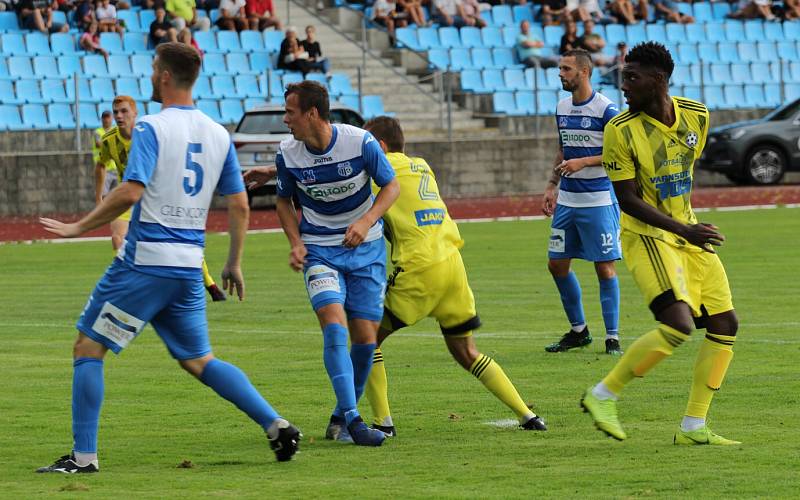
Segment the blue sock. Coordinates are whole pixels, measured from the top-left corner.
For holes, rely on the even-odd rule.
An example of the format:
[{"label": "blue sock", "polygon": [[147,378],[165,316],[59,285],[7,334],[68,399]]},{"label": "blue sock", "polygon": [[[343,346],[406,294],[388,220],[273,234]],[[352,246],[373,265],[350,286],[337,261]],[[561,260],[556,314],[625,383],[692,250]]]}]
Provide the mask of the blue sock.
[{"label": "blue sock", "polygon": [[620,303],[620,293],[618,279],[615,275],[612,279],[599,279],[600,299],[603,319],[605,324],[607,338],[618,338],[619,309]]},{"label": "blue sock", "polygon": [[243,371],[234,365],[217,359],[212,359],[205,367],[200,378],[203,383],[211,388],[219,395],[235,405],[257,423],[266,431],[275,419],[280,418],[276,412],[256,389]]},{"label": "blue sock", "polygon": [[566,277],[554,277],[555,282],[560,293],[561,301],[569,321],[573,327],[579,327],[585,324],[584,310],[582,304],[582,294],[580,285],[574,272],[570,271]]},{"label": "blue sock", "polygon": [[73,361],[72,420],[73,437],[74,441],[73,451],[83,453],[96,453],[99,416],[104,394],[103,360],[94,358],[78,358]]},{"label": "blue sock", "polygon": [[[373,362],[373,357],[376,347],[375,343],[369,344],[352,344],[350,352],[350,356],[353,367],[354,375],[354,384],[356,400],[357,403],[363,393]],[[344,417],[344,411],[337,405],[333,415]]]},{"label": "blue sock", "polygon": [[335,323],[326,325],[323,329],[323,360],[337,400],[337,409],[344,412],[348,425],[358,414],[356,407],[356,399],[354,381],[353,364],[348,354],[347,348],[348,332],[344,326]]}]

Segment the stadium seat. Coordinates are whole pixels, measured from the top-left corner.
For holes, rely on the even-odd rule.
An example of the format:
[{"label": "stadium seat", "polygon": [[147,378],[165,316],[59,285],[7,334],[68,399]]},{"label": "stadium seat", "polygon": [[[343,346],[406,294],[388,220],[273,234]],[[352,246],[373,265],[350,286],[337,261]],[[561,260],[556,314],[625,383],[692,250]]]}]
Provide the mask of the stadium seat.
[{"label": "stadium seat", "polygon": [[724,21],[729,13],[731,13],[731,5],[726,2],[714,2],[711,4],[712,10],[712,14],[713,20],[720,21]]},{"label": "stadium seat", "polygon": [[124,52],[128,54],[141,54],[148,53],[147,44],[147,35],[135,32],[128,32],[124,34],[123,39]]},{"label": "stadium seat", "polygon": [[547,26],[543,28],[544,37],[543,41],[546,46],[555,47],[559,47],[560,45],[561,38],[564,32],[564,28],[560,26]]},{"label": "stadium seat", "polygon": [[700,86],[692,85],[687,85],[683,87],[683,96],[687,98],[699,101],[703,101],[702,91]]},{"label": "stadium seat", "polygon": [[[92,95],[88,79],[84,77],[78,77],[78,90],[79,100],[92,103],[97,103],[101,100]],[[75,82],[73,78],[69,78],[65,80],[65,88],[68,99],[75,102]]]},{"label": "stadium seat", "polygon": [[800,62],[795,61],[788,64],[789,70],[789,77],[785,80],[796,83],[800,82]]},{"label": "stadium seat", "polygon": [[212,26],[215,25],[220,16],[220,14],[219,9],[210,9],[208,12],[208,16],[211,22]]},{"label": "stadium seat", "polygon": [[510,92],[495,92],[492,96],[494,112],[511,115],[517,115],[521,114],[517,109],[514,94]]},{"label": "stadium seat", "polygon": [[496,27],[488,26],[480,30],[482,39],[483,45],[488,48],[504,47],[505,45],[503,41],[503,35],[500,29]]},{"label": "stadium seat", "polygon": [[54,55],[72,55],[77,54],[74,38],[71,33],[55,33],[50,36],[51,50]]},{"label": "stadium seat", "polygon": [[256,74],[261,74],[268,70],[274,69],[270,55],[266,52],[260,51],[251,53],[249,58],[250,60],[250,67],[252,71]]},{"label": "stadium seat", "polygon": [[[470,69],[475,67],[472,61],[472,57],[469,49],[463,48],[455,48],[449,50],[450,68],[453,71],[460,71],[464,69]],[[479,50],[487,50],[485,49],[476,49]]]},{"label": "stadium seat", "polygon": [[268,102],[262,97],[257,98],[248,98],[244,100],[243,106],[245,111],[250,110],[264,105]]},{"label": "stadium seat", "polygon": [[447,71],[450,65],[449,51],[445,49],[432,49],[428,51],[428,57],[429,67],[443,71]]},{"label": "stadium seat", "polygon": [[749,20],[744,22],[744,37],[746,41],[755,42],[763,40],[766,38],[764,27],[764,23],[760,20]]},{"label": "stadium seat", "polygon": [[461,48],[461,40],[458,29],[450,26],[451,27],[443,27],[439,28],[439,40],[441,47],[446,48]]},{"label": "stadium seat", "polygon": [[25,103],[32,104],[46,104],[50,102],[49,99],[42,97],[38,79],[23,79],[16,82],[16,97]]},{"label": "stadium seat", "polygon": [[481,72],[477,70],[465,70],[460,73],[460,79],[461,89],[466,92],[473,93],[488,93],[492,92],[484,86],[481,74]]},{"label": "stadium seat", "polygon": [[515,47],[517,38],[521,32],[517,26],[506,26],[502,28],[503,47]]},{"label": "stadium seat", "polygon": [[476,48],[472,50],[472,68],[479,69],[496,68],[492,55],[492,51],[487,48]]},{"label": "stadium seat", "polygon": [[750,68],[750,72],[752,77],[752,83],[762,84],[763,83],[768,83],[773,81],[770,64],[766,62],[760,62],[756,63],[752,63]]},{"label": "stadium seat", "polygon": [[196,81],[193,87],[193,98],[198,99],[214,99],[214,94],[211,88],[210,82],[208,76],[200,75]]},{"label": "stadium seat", "polygon": [[113,101],[115,94],[111,78],[93,78],[89,83],[92,96],[100,102],[109,101]]},{"label": "stadium seat", "polygon": [[696,23],[704,23],[713,21],[713,15],[711,6],[711,2],[695,2],[693,5],[693,14]]},{"label": "stadium seat", "polygon": [[393,117],[394,113],[387,113],[384,108],[384,104],[380,95],[366,95],[361,98],[362,106],[362,113],[365,119],[370,119],[374,117],[384,115]]},{"label": "stadium seat", "polygon": [[625,30],[625,26],[618,24],[609,24],[606,29],[606,45],[614,47],[620,42],[625,42],[627,39],[627,35]]},{"label": "stadium seat", "polygon": [[269,90],[270,101],[271,99],[277,97],[283,97],[284,93],[284,90],[280,75],[276,72],[272,71],[268,71],[266,77],[266,83],[261,85],[264,86]]},{"label": "stadium seat", "polygon": [[502,71],[497,69],[487,69],[482,71],[482,77],[485,87],[492,92],[502,92],[511,91],[512,89],[507,86],[504,79]]},{"label": "stadium seat", "polygon": [[139,81],[141,94],[145,99],[145,100],[149,99],[153,92],[152,82],[150,78],[141,78]]},{"label": "stadium seat", "polygon": [[764,90],[760,84],[746,84],[744,87],[744,108],[760,108],[769,107],[764,94]]},{"label": "stadium seat", "polygon": [[683,86],[688,85],[700,85],[700,66],[696,64],[688,65],[690,64],[677,64],[673,73],[673,80],[675,84]]},{"label": "stadium seat", "polygon": [[[719,53],[717,49],[717,45],[713,43],[702,43],[697,45],[697,51],[700,59],[707,63],[719,62],[721,60]],[[736,57],[735,46],[728,44],[731,48],[729,52],[734,54],[734,57]]]},{"label": "stadium seat", "polygon": [[515,62],[515,55],[511,48],[496,48],[492,49],[494,65],[499,68],[522,68],[525,66]]},{"label": "stadium seat", "polygon": [[[683,40],[669,40],[673,43],[681,43],[686,42],[699,43],[709,41],[709,37],[707,35],[707,25],[697,24],[688,24],[684,26],[679,24],[682,28],[674,28],[677,33],[681,29],[686,34]],[[724,34],[720,24],[718,33],[720,37],[724,39]],[[667,24],[668,34],[671,24]]]},{"label": "stadium seat", "polygon": [[[13,131],[24,130],[28,128],[22,121],[19,113],[19,109],[17,105],[2,104],[0,107],[0,130],[8,129]],[[16,21],[16,16],[13,17]]]},{"label": "stadium seat", "polygon": [[110,75],[104,57],[99,55],[89,55],[83,57],[84,74],[88,76],[105,77],[109,77]]},{"label": "stadium seat", "polygon": [[731,83],[743,84],[748,83],[753,79],[750,72],[750,68],[749,64],[745,63],[735,63],[730,65]]},{"label": "stadium seat", "polygon": [[[705,37],[703,33],[702,40],[692,40],[687,38],[687,34],[683,24],[677,23],[668,23],[664,25],[665,27],[667,40],[672,43],[684,43],[687,41],[705,41]],[[687,26],[693,26],[692,24]]]},{"label": "stadium seat", "polygon": [[37,56],[33,58],[33,65],[34,73],[37,77],[44,78],[59,78],[58,68],[55,57],[51,56]]},{"label": "stadium seat", "polygon": [[229,76],[218,76],[220,75],[211,77],[211,88],[213,97],[217,99],[222,99],[230,97],[245,97],[238,95],[234,84],[233,77]]},{"label": "stadium seat", "polygon": [[217,43],[220,51],[223,51],[227,53],[243,52],[237,31],[219,31],[217,34]]},{"label": "stadium seat", "polygon": [[789,22],[783,22],[784,35],[785,39],[791,41],[800,41],[800,22],[796,21]]},{"label": "stadium seat", "polygon": [[740,42],[737,47],[737,52],[738,60],[744,62],[756,62],[760,60],[756,44],[749,42]]},{"label": "stadium seat", "polygon": [[442,48],[442,46],[438,36],[438,32],[436,28],[419,28],[417,31],[418,39],[418,43],[422,50],[426,50]]},{"label": "stadium seat", "polygon": [[244,113],[241,100],[239,99],[224,99],[220,101],[220,114],[222,123],[238,123]]},{"label": "stadium seat", "polygon": [[343,73],[333,73],[330,78],[329,84],[330,88],[330,93],[337,96],[348,95],[352,96],[357,95],[357,92],[352,88],[349,76]]},{"label": "stadium seat", "polygon": [[[635,46],[636,44],[647,41],[648,37],[647,33],[643,24],[636,24],[632,25],[625,26],[626,36],[626,40],[621,40],[626,42],[629,47]],[[616,44],[613,44],[613,47],[616,47]]]},{"label": "stadium seat", "polygon": [[12,11],[5,11],[0,13],[0,32],[14,32],[20,30],[16,13]]},{"label": "stadium seat", "polygon": [[125,9],[121,10],[117,10],[117,18],[124,23],[126,33],[142,33],[149,32],[149,25],[145,28],[142,27],[139,20],[139,16],[137,12],[131,9]]},{"label": "stadium seat", "polygon": [[[778,42],[784,40],[784,35],[782,25],[778,23],[769,22],[764,24],[764,36],[766,40],[773,42]],[[753,40],[757,42],[761,40],[759,40]]]},{"label": "stadium seat", "polygon": [[518,113],[522,115],[529,115],[529,116],[537,114],[537,111],[533,91],[528,89],[528,90],[519,91],[514,93],[515,97],[515,108]]},{"label": "stadium seat", "polygon": [[241,39],[241,46],[242,50],[252,52],[265,51],[263,37],[259,31],[245,30],[240,33]]},{"label": "stadium seat", "polygon": [[276,53],[280,52],[280,47],[282,42],[285,37],[284,33],[280,31],[274,30],[265,30],[263,33],[264,42],[264,46],[267,51],[271,53]]},{"label": "stadium seat", "polygon": [[491,8],[492,15],[493,25],[502,27],[507,26],[514,26],[518,25],[514,21],[511,7],[507,5],[496,5]]},{"label": "stadium seat", "polygon": [[224,55],[219,53],[212,53],[210,54],[206,54],[203,58],[203,73],[209,76],[220,75],[227,75],[228,73],[226,66]]},{"label": "stadium seat", "polygon": [[257,74],[260,72],[251,69],[250,62],[247,54],[243,52],[232,52],[226,55],[228,73],[232,75],[241,74]]},{"label": "stadium seat", "polygon": [[791,84],[786,84],[784,92],[785,96],[785,101],[792,101],[796,99],[800,98],[800,84],[796,83],[789,83]]},{"label": "stadium seat", "polygon": [[256,76],[252,75],[237,75],[234,80],[236,89],[236,95],[248,98],[263,97],[264,95],[259,86]]},{"label": "stadium seat", "polygon": [[519,69],[507,69],[503,71],[503,75],[505,83],[507,88],[514,91],[524,90],[528,90],[531,88],[527,86],[523,70]]},{"label": "stadium seat", "polygon": [[306,75],[306,80],[314,81],[324,86],[329,91],[328,79],[324,74],[320,73],[310,73]]},{"label": "stadium seat", "polygon": [[34,55],[28,53],[24,40],[23,35],[18,33],[6,33],[1,35],[0,36],[0,46],[2,46],[2,54],[9,56],[16,56],[20,57]]},{"label": "stadium seat", "polygon": [[75,55],[63,55],[58,58],[57,63],[59,75],[64,78],[66,77],[70,77],[77,73],[82,76],[83,72],[81,65],[80,58]]},{"label": "stadium seat", "polygon": [[75,119],[69,104],[60,103],[56,104],[49,104],[48,109],[49,121],[51,125],[55,126],[61,129],[75,128]]},{"label": "stadium seat", "polygon": [[[738,62],[740,59],[739,53],[737,48],[737,44],[731,43],[721,43],[718,45],[719,55],[720,61],[729,63]],[[752,47],[754,54],[755,52],[755,46]]]},{"label": "stadium seat", "polygon": [[301,73],[295,72],[291,72],[283,75],[281,77],[282,88],[281,95],[283,95],[283,92],[288,85],[292,83],[299,83],[303,81],[303,77]]},{"label": "stadium seat", "polygon": [[24,56],[12,56],[7,59],[9,72],[10,76],[17,78],[34,78],[35,76],[31,64],[31,58]]},{"label": "stadium seat", "polygon": [[534,23],[533,14],[531,7],[531,5],[527,3],[523,5],[514,5],[512,8],[512,15],[514,23],[518,25],[523,21],[527,21],[532,24]]},{"label": "stadium seat", "polygon": [[136,101],[141,101],[149,99],[150,95],[144,96],[141,92],[138,79],[134,78],[121,78],[115,81],[116,89],[115,95],[127,95],[131,97]]},{"label": "stadium seat", "polygon": [[152,23],[156,18],[154,10],[148,9],[143,9],[139,11],[139,23],[142,28],[145,32],[149,32],[149,29]]},{"label": "stadium seat", "polygon": [[703,88],[704,102],[709,110],[714,110],[725,109],[726,105],[721,85],[707,85]]},{"label": "stadium seat", "polygon": [[[776,43],[771,41],[763,41],[756,44],[757,51],[756,59],[752,62],[763,61],[776,61],[780,59],[778,54],[777,47]],[[741,46],[740,49],[740,56],[741,54]]]},{"label": "stadium seat", "polygon": [[49,122],[43,105],[39,104],[26,104],[22,106],[22,119],[23,123],[30,126],[30,128],[44,130],[50,130],[58,128]]},{"label": "stadium seat", "polygon": [[780,84],[770,83],[772,84],[764,84],[764,91],[765,105],[768,107],[775,107],[781,104],[781,95]]},{"label": "stadium seat", "polygon": [[199,99],[196,103],[197,108],[205,114],[212,119],[217,122],[221,122],[222,120],[219,110],[218,105],[216,100],[210,99]]},{"label": "stadium seat", "polygon": [[717,22],[714,22],[705,24],[706,40],[709,42],[724,42],[727,40],[725,30],[725,23]]},{"label": "stadium seat", "polygon": [[727,109],[734,109],[747,107],[745,104],[745,97],[742,85],[731,84],[723,86],[723,95],[725,99],[724,108]]},{"label": "stadium seat", "polygon": [[39,32],[25,34],[25,42],[28,53],[32,55],[49,55],[52,53],[48,36]]},{"label": "stadium seat", "polygon": [[109,32],[100,33],[100,44],[110,55],[115,54],[121,54],[125,53],[122,42],[122,38],[116,33]]},{"label": "stadium seat", "polygon": [[200,48],[206,54],[214,54],[225,53],[226,51],[219,48],[217,44],[217,40],[214,31],[208,30],[210,31],[195,31],[193,34],[194,39]]},{"label": "stadium seat", "polygon": [[152,56],[148,55],[140,54],[136,54],[130,57],[131,61],[132,71],[136,76],[148,76],[152,75]]},{"label": "stadium seat", "polygon": [[732,42],[738,42],[747,40],[745,37],[744,24],[742,21],[734,20],[727,20],[724,24],[724,29],[727,41]]},{"label": "stadium seat", "polygon": [[679,85],[670,85],[668,89],[669,95],[672,96],[683,96],[683,87]]},{"label": "stadium seat", "polygon": [[711,84],[722,85],[731,82],[732,78],[731,76],[730,65],[726,63],[714,63],[703,67],[704,82],[707,84]]},{"label": "stadium seat", "polygon": [[122,54],[116,54],[114,55],[110,55],[108,59],[108,71],[111,76],[120,77],[131,77],[136,76],[131,67],[129,56]]},{"label": "stadium seat", "polygon": [[52,103],[71,103],[73,101],[67,97],[63,80],[54,80],[50,79],[41,81],[42,97]]},{"label": "stadium seat", "polygon": [[682,43],[678,45],[678,61],[682,64],[692,64],[697,63],[700,61],[697,49],[697,45],[693,43]]},{"label": "stadium seat", "polygon": [[798,52],[796,46],[794,42],[787,41],[777,42],[777,51],[779,58],[788,61],[798,60]]},{"label": "stadium seat", "polygon": [[673,4],[678,12],[682,14],[691,16],[693,15],[693,11],[691,3],[687,3],[679,2],[681,3],[677,3]]},{"label": "stadium seat", "polygon": [[423,50],[418,41],[417,34],[417,30],[413,28],[404,27],[400,28],[397,28],[395,32],[396,40],[396,45],[399,49],[404,47],[414,51],[421,51]]},{"label": "stadium seat", "polygon": [[[161,103],[153,101],[149,101],[146,103],[145,110],[146,114],[158,114],[161,110]],[[216,110],[216,101],[210,101],[214,106]],[[218,108],[217,110],[217,117],[218,115]]]},{"label": "stadium seat", "polygon": [[[668,40],[665,25],[661,24],[657,24],[646,24],[646,36],[649,40],[658,42],[663,44],[667,44],[671,40]],[[678,41],[674,42],[677,43]]]},{"label": "stadium seat", "polygon": [[460,29],[461,46],[468,48],[483,48],[484,44],[481,37],[481,29],[475,27],[467,26]]},{"label": "stadium seat", "polygon": [[25,103],[23,99],[19,99],[16,95],[13,82],[10,80],[6,80],[0,79],[0,104],[12,104],[16,105]]},{"label": "stadium seat", "polygon": [[548,90],[540,90],[537,94],[537,102],[538,106],[537,113],[539,115],[553,115],[556,111],[558,100],[558,95],[556,91]]}]

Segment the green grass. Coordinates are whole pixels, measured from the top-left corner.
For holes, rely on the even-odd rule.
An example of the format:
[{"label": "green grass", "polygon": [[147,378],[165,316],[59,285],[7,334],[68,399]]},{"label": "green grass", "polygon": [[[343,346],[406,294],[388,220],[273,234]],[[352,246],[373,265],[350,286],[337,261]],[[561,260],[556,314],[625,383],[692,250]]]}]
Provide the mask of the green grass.
[{"label": "green grass", "polygon": [[[287,245],[281,233],[248,237],[245,264],[247,300],[208,305],[215,354],[242,367],[275,407],[305,432],[301,453],[291,463],[277,464],[260,429],[237,410],[180,370],[149,327],[120,357],[109,355],[105,367],[106,393],[99,436],[102,474],[86,476],[35,475],[33,470],[70,450],[71,347],[76,319],[90,291],[111,258],[109,243],[0,245],[3,288],[0,297],[0,498],[218,497],[245,498],[338,497],[797,497],[798,383],[797,257],[798,209],[705,213],[700,219],[717,223],[729,240],[720,252],[728,272],[741,322],[734,363],[710,413],[712,428],[745,444],[736,448],[674,447],[670,440],[685,407],[699,334],[645,378],[629,385],[620,404],[620,416],[630,438],[621,443],[604,438],[578,409],[580,392],[608,372],[615,360],[600,354],[602,341],[576,353],[546,354],[542,347],[565,331],[566,324],[555,287],[546,270],[547,221],[463,224],[464,255],[484,326],[477,336],[478,347],[500,363],[523,395],[546,419],[551,431],[535,434],[488,424],[514,416],[449,357],[432,320],[397,334],[384,345],[392,406],[400,436],[378,449],[364,449],[323,440],[333,397],[321,360],[321,338],[299,276],[287,269]],[[621,265],[623,347],[653,326],[652,319],[626,269]],[[588,321],[601,341],[602,326],[592,266],[580,261],[574,266],[582,282]],[[224,236],[210,236],[207,256],[213,272],[218,275],[228,245]],[[189,459],[194,468],[176,467]]]}]

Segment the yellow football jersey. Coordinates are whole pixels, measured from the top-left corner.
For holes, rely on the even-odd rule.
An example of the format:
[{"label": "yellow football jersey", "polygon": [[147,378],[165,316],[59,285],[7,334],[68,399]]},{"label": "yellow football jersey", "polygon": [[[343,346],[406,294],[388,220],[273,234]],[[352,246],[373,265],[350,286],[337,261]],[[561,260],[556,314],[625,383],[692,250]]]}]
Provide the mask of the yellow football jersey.
[{"label": "yellow football jersey", "polygon": [[127,164],[129,151],[132,140],[123,138],[117,126],[115,126],[103,135],[101,142],[100,161],[105,163],[112,159],[116,166],[118,177],[121,183]]},{"label": "yellow football jersey", "polygon": [[[433,172],[423,159],[409,157],[402,153],[388,153],[387,157],[394,170],[400,186],[400,196],[384,215],[384,232],[391,245],[391,260],[394,266],[410,270],[423,268],[443,261],[463,246],[463,241],[456,225],[447,212],[447,207],[441,199]],[[376,193],[378,189],[373,183],[373,189]]]},{"label": "yellow football jersey", "polygon": [[[690,198],[692,187],[694,162],[701,154],[706,143],[709,121],[709,112],[702,103],[681,97],[672,97],[676,120],[670,128],[642,112],[632,113],[628,110],[614,118],[605,126],[602,159],[604,168],[612,182],[635,179],[640,193],[644,201],[670,217],[686,224],[695,224],[697,220],[691,206]],[[699,247],[690,244],[675,234],[647,224],[623,212],[621,219],[621,229],[656,238],[675,246],[701,252]]]}]

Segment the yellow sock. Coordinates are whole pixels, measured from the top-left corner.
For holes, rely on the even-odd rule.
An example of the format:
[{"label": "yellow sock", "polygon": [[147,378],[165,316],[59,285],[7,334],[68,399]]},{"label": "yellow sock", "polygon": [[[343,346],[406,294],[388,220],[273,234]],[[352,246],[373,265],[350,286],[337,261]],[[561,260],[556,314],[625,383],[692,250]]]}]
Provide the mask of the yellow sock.
[{"label": "yellow sock", "polygon": [[365,388],[365,394],[369,402],[373,412],[374,423],[378,425],[389,426],[393,426],[388,399],[388,381],[383,360],[382,352],[380,348],[376,348],[374,353],[373,364]]},{"label": "yellow sock", "polygon": [[607,388],[615,394],[619,394],[627,383],[635,377],[642,377],[652,368],[663,359],[672,354],[673,350],[685,341],[689,336],[667,325],[660,324],[657,328],[640,337],[627,349],[622,357],[603,381]]},{"label": "yellow sock", "polygon": [[720,387],[725,374],[733,356],[732,346],[735,340],[735,336],[731,336],[707,333],[698,353],[695,365],[692,386],[686,411],[686,416],[701,418],[705,418],[714,394]]},{"label": "yellow sock", "polygon": [[527,406],[520,396],[513,384],[506,375],[500,366],[491,358],[481,353],[470,368],[470,372],[493,394],[516,414],[519,419],[531,415],[532,411]]},{"label": "yellow sock", "polygon": [[202,268],[204,285],[206,288],[215,284],[214,280],[211,276],[208,269],[205,259],[203,259],[202,264]]}]

